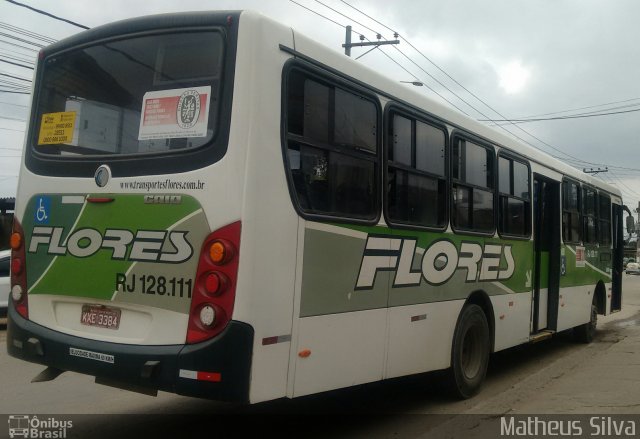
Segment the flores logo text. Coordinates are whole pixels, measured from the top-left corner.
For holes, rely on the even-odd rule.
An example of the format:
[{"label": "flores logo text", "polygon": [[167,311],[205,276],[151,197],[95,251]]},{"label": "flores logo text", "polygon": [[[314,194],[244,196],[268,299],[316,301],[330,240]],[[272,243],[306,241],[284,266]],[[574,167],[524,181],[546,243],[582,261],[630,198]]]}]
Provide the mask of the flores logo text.
[{"label": "flores logo text", "polygon": [[40,245],[47,245],[47,254],[54,255],[66,255],[67,253],[79,258],[90,257],[101,249],[107,249],[112,251],[112,259],[119,260],[172,263],[181,263],[189,259],[193,253],[193,249],[186,237],[188,231],[138,230],[135,235],[130,230],[116,229],[107,229],[102,233],[95,229],[85,228],[74,231],[63,241],[64,227],[34,227],[29,246],[29,253],[36,253]]},{"label": "flores logo text", "polygon": [[[511,245],[481,244],[473,242],[462,242],[459,249],[449,240],[435,240],[423,253],[419,248],[418,253],[422,253],[422,259],[419,271],[413,269],[417,240],[413,238],[403,238],[380,236],[368,236],[355,289],[357,290],[372,289],[378,271],[391,271],[396,272],[392,287],[418,286],[423,279],[431,285],[440,285],[446,283],[453,275],[458,268],[466,269],[466,282],[507,280],[513,275],[515,268]],[[501,262],[504,258],[506,265],[501,268]]]}]

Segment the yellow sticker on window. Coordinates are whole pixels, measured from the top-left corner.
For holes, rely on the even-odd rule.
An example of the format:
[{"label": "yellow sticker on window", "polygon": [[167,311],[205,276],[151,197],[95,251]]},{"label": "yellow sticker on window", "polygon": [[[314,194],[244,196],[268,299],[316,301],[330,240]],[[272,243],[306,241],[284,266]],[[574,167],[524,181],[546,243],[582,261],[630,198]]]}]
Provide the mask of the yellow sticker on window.
[{"label": "yellow sticker on window", "polygon": [[76,112],[65,112],[49,113],[43,114],[38,139],[38,145],[59,144],[69,144],[72,142],[76,116]]}]

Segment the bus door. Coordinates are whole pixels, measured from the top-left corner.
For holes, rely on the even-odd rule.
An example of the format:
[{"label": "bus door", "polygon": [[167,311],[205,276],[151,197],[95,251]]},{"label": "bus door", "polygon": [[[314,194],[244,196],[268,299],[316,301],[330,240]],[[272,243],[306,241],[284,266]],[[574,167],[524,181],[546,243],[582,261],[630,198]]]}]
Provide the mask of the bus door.
[{"label": "bus door", "polygon": [[559,286],[561,265],[560,254],[560,182],[556,181],[534,174],[534,287],[531,332],[536,333],[545,329],[555,330],[557,326],[557,321],[559,297]]},{"label": "bus door", "polygon": [[621,310],[622,306],[622,277],[624,249],[623,214],[623,206],[612,204],[613,212],[612,220],[613,232],[613,253],[612,276],[612,287],[611,310],[612,312]]}]

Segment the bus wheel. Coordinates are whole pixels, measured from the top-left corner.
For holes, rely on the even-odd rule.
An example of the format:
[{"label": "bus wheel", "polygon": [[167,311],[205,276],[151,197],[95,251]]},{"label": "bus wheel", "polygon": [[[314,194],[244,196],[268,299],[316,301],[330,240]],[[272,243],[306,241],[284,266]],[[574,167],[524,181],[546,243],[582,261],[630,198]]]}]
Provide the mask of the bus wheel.
[{"label": "bus wheel", "polygon": [[453,339],[452,354],[452,365],[449,371],[449,386],[453,395],[464,399],[469,398],[478,392],[486,375],[490,350],[490,334],[487,320],[482,308],[474,304],[469,304],[464,307],[458,319]]},{"label": "bus wheel", "polygon": [[594,302],[591,306],[591,317],[589,322],[582,325],[578,326],[573,329],[573,334],[576,341],[583,343],[591,343],[595,336],[597,325],[597,308],[594,297]]}]

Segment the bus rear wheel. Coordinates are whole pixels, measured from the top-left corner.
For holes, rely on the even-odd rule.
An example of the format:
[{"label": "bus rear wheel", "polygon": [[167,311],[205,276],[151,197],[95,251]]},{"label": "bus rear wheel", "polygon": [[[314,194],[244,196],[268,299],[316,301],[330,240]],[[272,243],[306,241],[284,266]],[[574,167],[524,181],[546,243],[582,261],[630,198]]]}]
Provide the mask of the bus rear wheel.
[{"label": "bus rear wheel", "polygon": [[486,375],[490,351],[490,332],[486,317],[481,307],[474,304],[469,304],[464,307],[457,322],[453,340],[451,360],[451,366],[448,379],[451,392],[454,397],[465,399],[470,398],[478,392]]},{"label": "bus rear wheel", "polygon": [[597,327],[597,315],[598,311],[594,297],[594,302],[591,306],[591,312],[590,321],[582,325],[578,326],[573,329],[573,334],[576,341],[587,344],[592,342],[595,336]]}]

